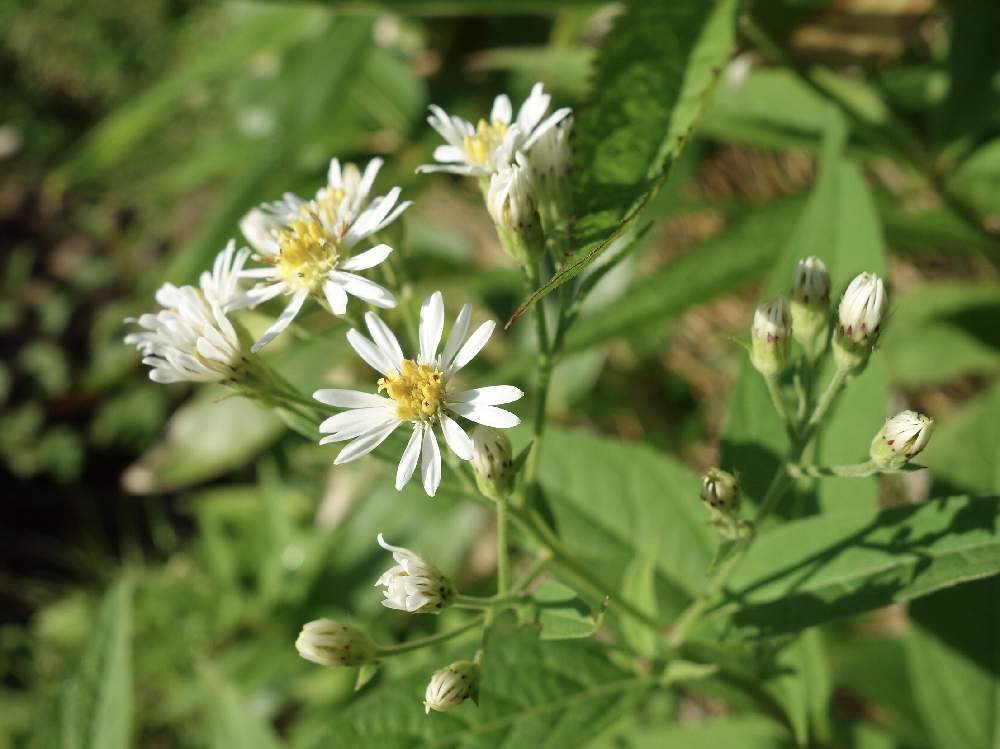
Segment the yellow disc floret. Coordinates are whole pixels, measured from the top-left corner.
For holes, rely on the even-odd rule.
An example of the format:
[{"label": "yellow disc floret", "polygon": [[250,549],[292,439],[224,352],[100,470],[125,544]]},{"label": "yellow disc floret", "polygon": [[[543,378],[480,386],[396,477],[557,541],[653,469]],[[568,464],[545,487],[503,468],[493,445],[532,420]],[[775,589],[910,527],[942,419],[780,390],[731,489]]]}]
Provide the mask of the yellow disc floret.
[{"label": "yellow disc floret", "polygon": [[309,210],[289,222],[286,228],[279,232],[277,238],[279,252],[274,261],[282,280],[292,288],[318,292],[329,273],[336,265],[340,258],[336,238],[331,237],[320,217],[313,211]]},{"label": "yellow disc floret", "polygon": [[466,135],[463,142],[464,150],[470,162],[482,166],[489,166],[490,156],[502,142],[509,126],[502,121],[496,120],[491,124],[484,120],[480,120],[478,124],[474,135]]},{"label": "yellow disc floret", "polygon": [[378,380],[378,388],[380,392],[385,391],[396,403],[396,416],[402,420],[427,420],[436,416],[440,410],[444,384],[441,372],[432,366],[404,359],[399,374],[390,374]]}]

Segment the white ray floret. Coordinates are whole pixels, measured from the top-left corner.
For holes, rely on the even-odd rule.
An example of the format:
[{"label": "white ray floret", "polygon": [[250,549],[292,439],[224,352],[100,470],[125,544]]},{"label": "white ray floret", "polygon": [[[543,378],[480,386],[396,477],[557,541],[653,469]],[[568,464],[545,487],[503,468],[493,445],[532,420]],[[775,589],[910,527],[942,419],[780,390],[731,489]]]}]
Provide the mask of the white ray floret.
[{"label": "white ray floret", "polygon": [[428,122],[445,140],[446,144],[436,148],[434,154],[435,164],[422,165],[417,170],[421,172],[446,172],[472,176],[487,177],[506,164],[511,164],[517,151],[529,152],[532,146],[571,112],[570,108],[561,108],[547,116],[552,97],[545,93],[542,83],[536,83],[514,119],[511,101],[504,93],[496,97],[488,120],[482,119],[475,125],[464,119],[447,113],[436,105],[431,105]]},{"label": "white ray floret", "polygon": [[251,210],[240,222],[241,230],[265,267],[243,271],[241,276],[258,280],[257,286],[227,304],[227,309],[255,306],[280,295],[290,296],[290,300],[281,315],[253,346],[254,353],[272,340],[290,324],[310,296],[326,304],[335,315],[345,315],[349,294],[382,309],[396,306],[394,296],[380,285],[356,273],[380,265],[393,250],[389,245],[381,243],[355,254],[360,243],[381,231],[398,218],[411,203],[399,201],[400,189],[396,186],[386,194],[367,201],[381,160],[370,161],[363,174],[352,163],[342,166],[335,158],[330,165],[327,185],[309,202],[288,192],[282,199]]},{"label": "white ray floret", "polygon": [[378,544],[384,549],[392,553],[396,564],[381,575],[375,585],[384,587],[384,596],[383,605],[388,608],[414,613],[438,613],[451,603],[455,593],[452,582],[434,566],[409,549],[388,544],[380,533],[377,538]]},{"label": "white ray floret", "polygon": [[386,439],[403,423],[411,424],[412,431],[397,470],[396,489],[402,489],[420,464],[423,487],[429,496],[434,496],[441,480],[441,457],[437,434],[438,429],[450,450],[462,460],[472,459],[473,442],[455,417],[498,428],[511,428],[521,421],[516,415],[498,406],[516,401],[524,395],[517,387],[502,385],[459,391],[453,381],[455,374],[470,362],[487,343],[495,327],[493,320],[485,322],[469,335],[471,305],[464,305],[439,353],[444,325],[444,306],[441,292],[435,292],[421,306],[419,330],[419,354],[413,359],[406,358],[394,334],[376,314],[370,312],[364,317],[370,338],[353,329],[347,334],[348,342],[365,362],[383,375],[378,381],[378,394],[351,390],[323,389],[315,392],[314,397],[322,403],[345,410],[325,420],[319,427],[324,436],[319,444],[348,441],[334,462],[342,464],[368,454]]}]

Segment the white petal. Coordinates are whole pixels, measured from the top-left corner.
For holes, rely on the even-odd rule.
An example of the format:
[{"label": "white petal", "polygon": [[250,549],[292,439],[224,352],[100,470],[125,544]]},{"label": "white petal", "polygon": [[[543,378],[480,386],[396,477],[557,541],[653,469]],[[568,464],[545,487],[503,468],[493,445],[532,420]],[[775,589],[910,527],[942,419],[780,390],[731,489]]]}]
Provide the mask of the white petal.
[{"label": "white petal", "polygon": [[441,364],[442,368],[447,369],[464,340],[469,328],[471,317],[472,308],[470,304],[465,304],[461,309],[450,331],[442,356]]},{"label": "white petal", "polygon": [[448,368],[448,375],[459,370],[471,361],[487,343],[495,327],[495,321],[486,321],[478,327],[461,348]]},{"label": "white petal", "polygon": [[458,457],[463,460],[471,460],[473,449],[473,442],[459,424],[445,414],[441,414],[441,420],[442,430],[447,444],[452,451]]},{"label": "white petal", "polygon": [[318,401],[327,405],[343,408],[366,408],[380,406],[393,405],[394,401],[386,397],[354,390],[338,389],[321,389],[313,392],[313,398]]},{"label": "white petal", "polygon": [[569,108],[563,108],[558,110],[551,115],[543,122],[537,126],[521,147],[525,151],[529,150],[546,132],[556,125],[573,111]]},{"label": "white petal", "polygon": [[398,200],[401,191],[399,187],[394,187],[382,198],[373,202],[353,223],[345,236],[345,241],[350,247],[357,242],[375,232],[386,217],[392,210]]},{"label": "white petal", "polygon": [[328,168],[328,184],[338,188],[342,188],[344,183],[343,180],[341,165],[337,158],[332,158]]},{"label": "white petal", "polygon": [[255,208],[245,215],[239,222],[240,229],[244,236],[254,249],[261,253],[269,255],[276,255],[279,249],[278,244],[272,235],[272,230],[277,223],[262,210]]},{"label": "white petal", "polygon": [[251,353],[256,353],[289,326],[302,307],[308,295],[308,291],[300,291],[293,296],[292,300],[286,307],[274,323],[251,348]]},{"label": "white petal", "polygon": [[360,425],[366,425],[358,434],[368,431],[378,424],[385,422],[390,411],[381,404],[379,406],[353,409],[335,414],[319,424],[319,432],[327,434],[334,434],[352,430]]},{"label": "white petal", "polygon": [[509,98],[506,94],[502,94],[495,97],[490,116],[491,123],[502,122],[506,124],[510,123],[512,115],[512,106]]},{"label": "white petal", "polygon": [[269,285],[258,286],[235,298],[229,301],[225,306],[226,311],[231,311],[248,307],[255,307],[281,294],[287,290],[287,285],[282,281]]},{"label": "white petal", "polygon": [[494,406],[476,405],[465,403],[456,403],[449,406],[452,411],[476,423],[497,428],[510,428],[518,425],[521,421],[517,416],[510,412]]},{"label": "white petal", "polygon": [[443,332],[444,314],[443,298],[440,291],[435,291],[422,305],[420,311],[419,333],[420,345],[420,363],[428,363],[434,361]]},{"label": "white petal", "polygon": [[465,159],[465,154],[461,149],[451,145],[442,145],[435,148],[433,155],[435,161],[446,163],[464,163]]},{"label": "white petal", "polygon": [[368,250],[352,257],[339,265],[343,270],[352,271],[363,270],[371,268],[380,264],[391,254],[393,248],[386,244],[380,244]]},{"label": "white petal", "polygon": [[397,471],[395,486],[396,490],[401,490],[410,480],[420,457],[424,426],[418,423],[414,428],[410,438],[401,458]]},{"label": "white petal", "polygon": [[275,277],[279,274],[276,269],[272,267],[263,267],[259,268],[244,269],[237,274],[241,278],[271,278]]},{"label": "white petal", "polygon": [[425,164],[417,167],[416,173],[448,173],[465,176],[471,176],[488,175],[491,171],[486,167],[475,165],[457,164],[453,165],[449,164]]},{"label": "white petal", "polygon": [[449,403],[465,403],[477,406],[481,405],[486,406],[499,405],[513,402],[523,397],[523,393],[520,389],[513,386],[500,385],[498,386],[490,386],[459,392],[449,398]]},{"label": "white petal", "polygon": [[441,456],[436,437],[432,428],[428,426],[423,429],[422,461],[421,468],[423,485],[427,495],[432,497],[436,494],[441,478]]},{"label": "white petal", "polygon": [[396,373],[397,369],[381,349],[355,329],[351,329],[347,334],[347,341],[359,356],[374,369],[386,375]]},{"label": "white petal", "polygon": [[368,163],[365,168],[363,176],[358,186],[356,193],[358,201],[364,201],[370,192],[375,179],[384,161],[380,158],[373,158]]},{"label": "white petal", "polygon": [[401,422],[394,420],[388,424],[377,428],[359,437],[345,446],[338,455],[334,462],[336,466],[356,459],[368,454],[389,437]]},{"label": "white petal", "polygon": [[346,292],[380,308],[395,308],[395,299],[392,294],[381,286],[369,280],[351,273],[336,271],[330,274],[330,278],[342,284]]},{"label": "white petal", "polygon": [[403,353],[396,337],[386,324],[374,313],[368,312],[365,316],[365,322],[374,343],[397,370],[401,367],[403,359]]},{"label": "white petal", "polygon": [[523,133],[529,134],[543,117],[550,104],[551,98],[548,94],[545,94],[541,83],[536,83],[533,87],[531,92],[520,108],[517,118],[517,124]]},{"label": "white petal", "polygon": [[332,280],[326,280],[323,286],[324,294],[333,314],[340,316],[345,315],[348,302],[348,296],[342,285]]}]

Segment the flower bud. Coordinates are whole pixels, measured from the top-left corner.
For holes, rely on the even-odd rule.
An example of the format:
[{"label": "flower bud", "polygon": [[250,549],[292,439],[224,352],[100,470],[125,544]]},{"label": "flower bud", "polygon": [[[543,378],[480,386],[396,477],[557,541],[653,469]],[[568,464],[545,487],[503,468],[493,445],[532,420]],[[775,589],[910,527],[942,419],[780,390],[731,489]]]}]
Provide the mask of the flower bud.
[{"label": "flower bud", "polygon": [[728,472],[718,468],[711,468],[703,475],[700,497],[703,502],[714,510],[727,513],[739,511],[741,492],[739,481],[735,476]]},{"label": "flower bud", "polygon": [[544,251],[544,240],[538,218],[536,186],[530,163],[522,153],[517,153],[515,163],[504,165],[490,177],[486,198],[487,208],[493,220],[501,243],[504,249],[512,258],[525,265],[537,260]]},{"label": "flower bud", "polygon": [[831,282],[829,274],[823,262],[818,257],[810,256],[799,261],[794,274],[790,294],[791,300],[790,305],[793,336],[805,350],[810,358],[814,358],[825,347]]},{"label": "flower bud", "polygon": [[778,298],[773,301],[762,303],[756,308],[752,328],[752,338],[751,361],[755,368],[765,376],[775,376],[785,368],[789,357],[792,323],[788,301],[784,298]]},{"label": "flower bud", "polygon": [[533,144],[528,152],[528,159],[534,175],[540,202],[549,204],[549,211],[555,214],[568,212],[570,193],[568,176],[572,163],[572,152],[570,144],[570,135],[573,123],[572,116],[568,116],[549,129]]},{"label": "flower bud", "polygon": [[454,596],[455,591],[451,581],[436,568],[409,549],[393,546],[386,543],[380,533],[376,539],[381,547],[391,552],[397,564],[381,575],[375,585],[384,587],[384,596],[383,605],[388,608],[414,613],[437,613],[450,604]]},{"label": "flower bud", "polygon": [[471,661],[457,661],[434,673],[426,689],[424,701],[425,712],[429,713],[432,709],[441,712],[451,710],[465,700],[470,699],[478,705],[480,670],[477,664]]},{"label": "flower bud", "polygon": [[887,299],[884,283],[880,277],[871,273],[862,273],[853,279],[842,297],[838,311],[838,322],[834,338],[834,353],[838,368],[854,373],[860,372],[864,367],[879,334],[882,321],[886,311]]},{"label": "flower bud", "polygon": [[870,449],[870,456],[873,462],[881,468],[898,469],[924,449],[932,434],[934,422],[930,417],[908,409],[888,419],[873,439]]},{"label": "flower bud", "polygon": [[478,488],[485,495],[498,501],[503,499],[511,492],[514,476],[512,447],[509,439],[503,432],[493,428],[480,425],[472,431],[473,455],[471,461]]},{"label": "flower bud", "polygon": [[376,656],[377,646],[366,634],[353,626],[341,624],[331,619],[324,618],[312,621],[304,625],[295,644],[298,653],[305,659],[324,666],[357,666],[373,662]]}]

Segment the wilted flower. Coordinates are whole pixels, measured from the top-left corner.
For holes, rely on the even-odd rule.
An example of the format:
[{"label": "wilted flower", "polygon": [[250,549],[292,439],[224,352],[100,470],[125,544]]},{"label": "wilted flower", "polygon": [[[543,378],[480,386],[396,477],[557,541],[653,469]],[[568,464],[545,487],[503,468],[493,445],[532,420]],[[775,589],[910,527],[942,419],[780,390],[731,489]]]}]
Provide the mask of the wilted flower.
[{"label": "wilted flower", "polygon": [[483,494],[497,500],[503,499],[510,491],[513,480],[513,461],[512,448],[509,438],[503,433],[490,427],[479,425],[472,432],[473,447],[472,464],[478,487]]},{"label": "wilted flower", "polygon": [[351,440],[334,461],[339,465],[370,453],[404,422],[412,424],[413,430],[398,467],[395,487],[400,490],[410,479],[419,461],[425,491],[430,497],[436,493],[441,477],[441,456],[435,429],[438,424],[449,448],[462,460],[470,460],[473,454],[472,440],[452,416],[460,416],[477,423],[500,428],[514,427],[521,421],[512,413],[496,406],[519,400],[523,394],[517,387],[503,385],[456,391],[452,382],[454,375],[474,358],[487,342],[495,326],[493,321],[484,322],[466,340],[471,318],[471,305],[463,306],[450,332],[442,353],[438,353],[444,326],[444,304],[440,292],[434,292],[421,307],[419,330],[420,350],[417,359],[406,359],[394,334],[376,314],[366,313],[365,318],[371,340],[352,328],[347,335],[348,341],[361,358],[384,376],[378,380],[378,390],[387,396],[351,390],[324,389],[314,392],[314,398],[325,404],[346,409],[321,423],[320,431],[328,434],[319,444]]},{"label": "wilted flower", "polygon": [[489,120],[481,119],[477,125],[456,116],[451,116],[435,104],[430,106],[431,115],[427,121],[448,143],[434,149],[434,160],[440,163],[419,166],[419,172],[444,172],[481,177],[488,177],[502,166],[511,163],[518,151],[528,152],[545,133],[571,112],[570,108],[563,108],[546,117],[552,97],[545,93],[542,83],[537,82],[518,112],[516,121],[512,122],[512,106],[508,96],[500,95],[495,98]]},{"label": "wilted flower", "polygon": [[792,323],[788,301],[784,298],[778,298],[773,301],[762,303],[756,308],[752,327],[752,337],[751,360],[755,368],[766,376],[777,375],[786,365],[789,357]]},{"label": "wilted flower", "polygon": [[434,673],[426,689],[424,701],[425,711],[428,715],[431,710],[442,712],[450,710],[469,698],[478,705],[480,667],[472,661],[457,661]]},{"label": "wilted flower", "polygon": [[398,186],[367,204],[371,186],[381,162],[376,159],[368,165],[363,176],[350,164],[343,168],[335,158],[330,165],[327,186],[320,190],[314,200],[307,201],[288,193],[282,200],[266,204],[252,210],[240,222],[241,230],[258,254],[255,258],[269,266],[242,272],[243,277],[262,279],[258,286],[228,304],[229,309],[258,305],[279,295],[291,295],[291,300],[275,322],[251,348],[255,352],[272,340],[290,324],[309,296],[326,303],[335,315],[344,315],[350,294],[378,307],[389,308],[396,306],[394,296],[382,286],[352,272],[373,268],[383,262],[393,250],[388,244],[379,244],[354,256],[353,250],[364,240],[386,228],[409,206],[410,202],[397,203],[400,192]]},{"label": "wilted flower", "polygon": [[888,419],[872,441],[870,449],[870,457],[879,467],[894,469],[899,468],[924,449],[933,432],[934,422],[930,417],[911,410],[906,410]]},{"label": "wilted flower", "polygon": [[304,625],[296,641],[295,646],[299,654],[305,659],[324,666],[360,666],[375,660],[377,647],[367,635],[355,627],[338,623],[331,619],[324,618],[312,621]]},{"label": "wilted flower", "polygon": [[450,604],[455,592],[452,582],[436,568],[409,549],[393,546],[386,542],[380,533],[376,539],[381,547],[391,552],[396,564],[381,575],[375,586],[385,586],[383,605],[388,608],[414,613],[437,613]]},{"label": "wilted flower", "polygon": [[514,163],[501,166],[490,178],[486,199],[487,208],[494,221],[501,243],[508,254],[520,263],[527,263],[536,260],[544,250],[544,242],[538,220],[535,184],[531,168],[525,156],[518,152]]}]

